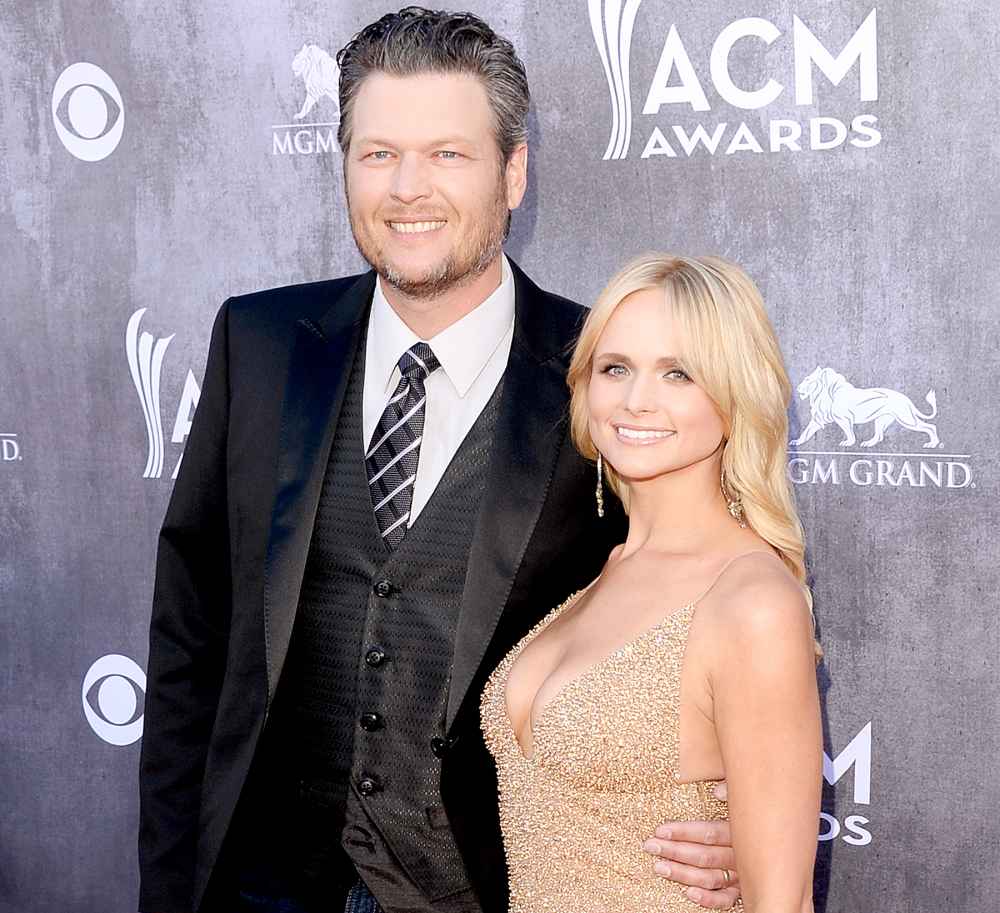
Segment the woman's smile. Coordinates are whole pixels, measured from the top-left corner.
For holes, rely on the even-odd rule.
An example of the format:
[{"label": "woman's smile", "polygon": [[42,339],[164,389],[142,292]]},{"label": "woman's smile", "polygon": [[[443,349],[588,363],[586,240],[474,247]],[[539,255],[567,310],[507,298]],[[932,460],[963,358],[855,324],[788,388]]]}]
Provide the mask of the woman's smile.
[{"label": "woman's smile", "polygon": [[674,436],[676,432],[672,429],[652,428],[635,425],[619,423],[612,423],[619,441],[623,443],[631,445],[646,446],[658,444]]}]

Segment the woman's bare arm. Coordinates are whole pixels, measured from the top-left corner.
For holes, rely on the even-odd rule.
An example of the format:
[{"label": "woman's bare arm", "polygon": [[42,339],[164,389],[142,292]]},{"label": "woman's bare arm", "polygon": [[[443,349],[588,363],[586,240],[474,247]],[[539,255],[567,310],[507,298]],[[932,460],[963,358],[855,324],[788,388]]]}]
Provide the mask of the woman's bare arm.
[{"label": "woman's bare arm", "polygon": [[748,913],[811,913],[822,772],[822,739],[812,626],[804,596],[795,579],[768,558],[748,561],[717,594],[712,611],[715,630],[709,674],[715,727],[728,783],[731,831],[742,894]]}]

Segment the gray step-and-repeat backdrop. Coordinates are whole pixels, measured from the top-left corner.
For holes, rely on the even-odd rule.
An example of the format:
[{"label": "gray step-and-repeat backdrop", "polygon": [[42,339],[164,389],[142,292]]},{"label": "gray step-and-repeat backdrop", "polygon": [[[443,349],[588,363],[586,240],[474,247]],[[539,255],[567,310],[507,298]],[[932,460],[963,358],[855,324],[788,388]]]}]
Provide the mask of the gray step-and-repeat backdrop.
[{"label": "gray step-and-repeat backdrop", "polygon": [[[764,291],[796,389],[788,463],[806,526],[822,643],[827,785],[818,834],[817,897],[826,912],[979,913],[999,908],[1000,705],[997,512],[1000,279],[997,84],[1000,34],[994,2],[831,0],[506,0],[468,3],[514,41],[527,65],[534,96],[531,176],[526,205],[516,216],[508,252],[543,286],[588,303],[625,258],[647,248],[723,255],[744,264]],[[136,908],[137,771],[155,540],[195,408],[213,314],[226,295],[361,269],[343,207],[334,54],[358,28],[387,10],[382,2],[179,0],[168,3],[0,0],[0,229],[3,299],[0,342],[0,741],[0,909],[5,913],[125,913]]]}]

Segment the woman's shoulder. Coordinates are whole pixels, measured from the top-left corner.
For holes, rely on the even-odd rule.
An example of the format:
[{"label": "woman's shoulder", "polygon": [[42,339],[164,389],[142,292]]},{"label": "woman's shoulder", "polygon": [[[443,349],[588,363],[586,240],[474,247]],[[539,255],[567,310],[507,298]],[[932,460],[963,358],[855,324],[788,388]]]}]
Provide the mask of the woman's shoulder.
[{"label": "woman's shoulder", "polygon": [[774,550],[763,548],[732,556],[705,597],[699,602],[698,611],[704,622],[724,627],[729,635],[752,643],[764,639],[806,633],[812,637],[811,616],[805,590]]}]

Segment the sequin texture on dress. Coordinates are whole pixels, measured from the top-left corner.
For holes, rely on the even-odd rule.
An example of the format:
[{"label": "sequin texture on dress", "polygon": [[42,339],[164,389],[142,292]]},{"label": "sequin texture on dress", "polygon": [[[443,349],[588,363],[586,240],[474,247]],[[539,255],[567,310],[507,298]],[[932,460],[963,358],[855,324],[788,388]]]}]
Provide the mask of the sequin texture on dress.
[{"label": "sequin texture on dress", "polygon": [[579,596],[577,592],[545,617],[506,657],[489,678],[481,699],[481,726],[498,770],[500,819],[509,871],[511,913],[607,913],[611,911],[685,913],[703,909],[685,896],[685,888],[654,873],[653,858],[642,850],[642,843],[666,820],[719,820],[728,818],[727,804],[713,797],[714,780],[683,783],[678,780],[680,676],[694,605],[682,607],[566,685],[547,703],[533,725],[533,755],[526,759],[518,743],[506,709],[506,685],[510,670],[526,644]]}]

